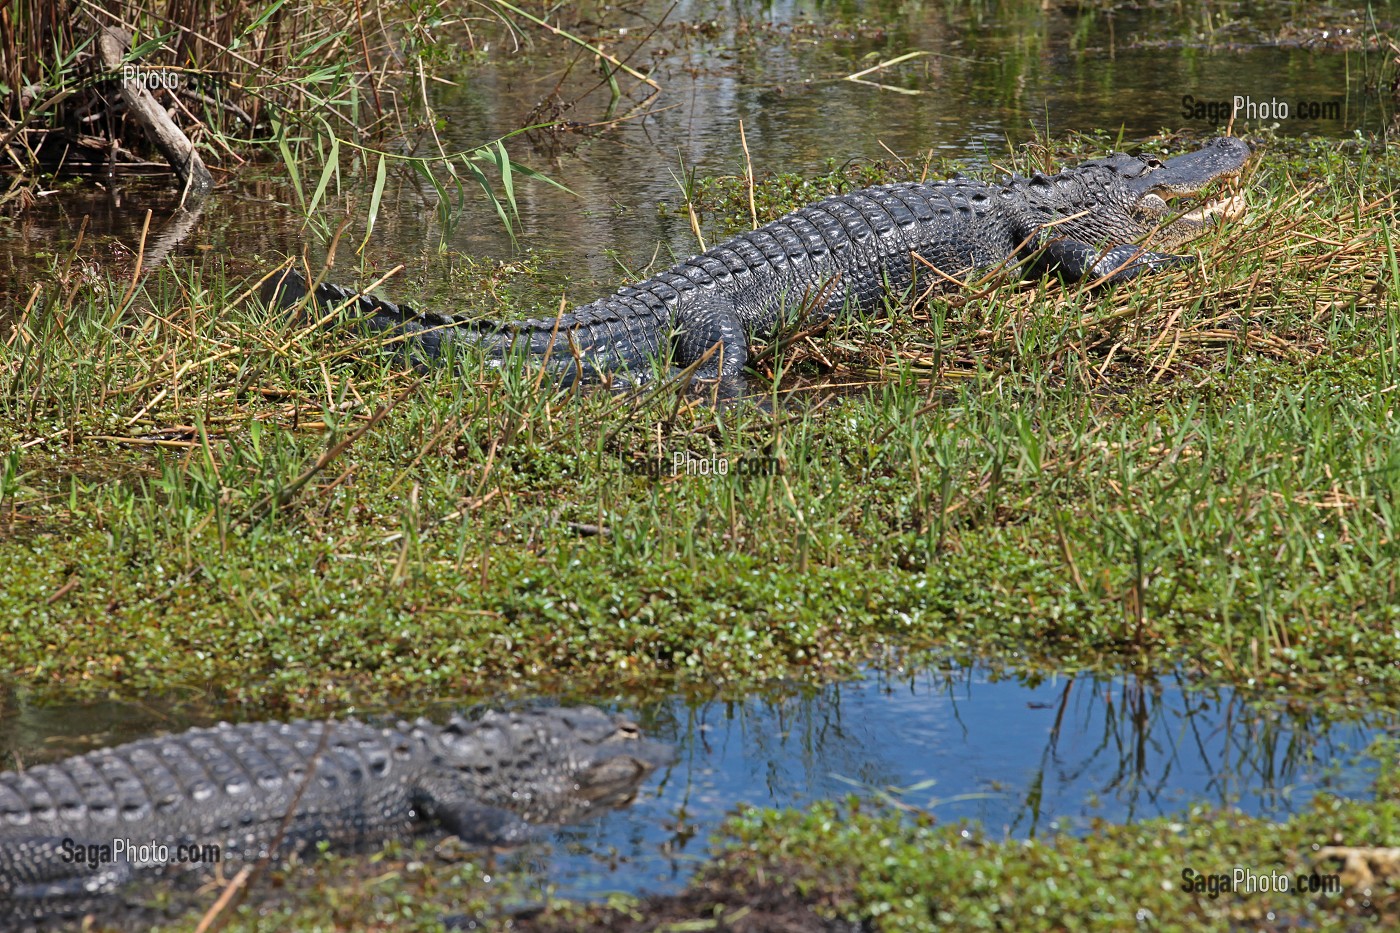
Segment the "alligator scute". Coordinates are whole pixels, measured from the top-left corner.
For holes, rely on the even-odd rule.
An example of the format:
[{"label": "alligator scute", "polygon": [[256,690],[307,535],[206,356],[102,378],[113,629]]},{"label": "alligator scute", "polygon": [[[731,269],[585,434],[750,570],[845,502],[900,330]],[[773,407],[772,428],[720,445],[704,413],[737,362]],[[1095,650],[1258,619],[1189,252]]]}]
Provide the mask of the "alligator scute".
[{"label": "alligator scute", "polygon": [[576,822],[607,807],[626,805],[649,773],[672,759],[671,747],[642,737],[632,722],[587,706],[490,712],[473,721],[456,715],[445,727],[423,720],[385,728],[354,720],[220,725],[136,742],[0,775],[0,927],[11,929],[10,921],[45,915],[47,903],[111,892],[137,877],[177,872],[193,866],[120,859],[72,858],[127,839],[133,847],[215,846],[220,863],[248,863],[272,851],[280,858],[311,851],[321,842],[348,852],[438,827],[478,846],[514,845],[531,839],[538,826]]}]

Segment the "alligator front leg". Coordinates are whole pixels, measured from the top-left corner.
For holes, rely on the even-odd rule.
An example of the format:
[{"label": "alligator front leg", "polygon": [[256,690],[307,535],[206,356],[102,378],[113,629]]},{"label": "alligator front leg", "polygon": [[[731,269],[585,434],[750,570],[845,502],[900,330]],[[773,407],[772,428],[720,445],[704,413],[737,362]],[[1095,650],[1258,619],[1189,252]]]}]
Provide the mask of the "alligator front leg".
[{"label": "alligator front leg", "polygon": [[1049,242],[1038,265],[1047,271],[1056,271],[1068,282],[1084,281],[1116,284],[1132,280],[1140,275],[1191,263],[1191,257],[1157,252],[1130,245],[1119,245],[1106,250],[1100,250],[1084,242],[1068,238],[1060,238]]},{"label": "alligator front leg", "polygon": [[459,800],[447,801],[436,800],[427,805],[423,810],[447,831],[471,846],[517,846],[532,841],[538,835],[538,827],[525,820],[513,811],[476,802]]}]

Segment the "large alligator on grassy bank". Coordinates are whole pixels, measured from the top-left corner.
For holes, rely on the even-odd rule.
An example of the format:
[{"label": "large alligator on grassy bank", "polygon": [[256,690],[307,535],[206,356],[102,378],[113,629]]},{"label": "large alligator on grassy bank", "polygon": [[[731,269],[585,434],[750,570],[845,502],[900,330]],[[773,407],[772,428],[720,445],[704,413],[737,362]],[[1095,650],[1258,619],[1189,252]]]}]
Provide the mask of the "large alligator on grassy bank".
[{"label": "large alligator on grassy bank", "polygon": [[475,845],[509,845],[527,841],[536,825],[575,822],[601,809],[630,803],[643,777],[672,758],[670,747],[641,737],[635,724],[592,707],[489,712],[475,722],[455,715],[445,727],[423,720],[382,729],[355,720],[221,725],[136,742],[0,775],[0,917],[25,913],[24,905],[76,898],[112,891],[132,877],[216,862],[223,864],[285,857],[326,842],[336,849],[355,849],[438,826]]},{"label": "large alligator on grassy bank", "polygon": [[[600,377],[626,372],[632,382],[650,375],[656,362],[694,368],[696,379],[725,380],[738,375],[748,360],[751,340],[770,341],[785,326],[810,326],[843,314],[876,311],[887,295],[899,299],[960,286],[971,275],[1003,264],[1029,278],[1052,272],[1069,281],[1116,284],[1146,273],[1191,262],[1191,258],[1163,252],[1244,211],[1243,196],[1219,199],[1187,212],[1173,210],[1168,199],[1194,196],[1213,183],[1237,176],[1251,153],[1244,141],[1222,136],[1167,162],[1117,153],[1052,175],[1011,176],[994,183],[962,179],[882,185],[826,199],[718,245],[651,278],[558,317],[512,322],[484,322],[419,311],[322,282],[314,287],[315,302],[326,309],[345,304],[373,331],[383,332],[427,358],[441,358],[453,344],[480,347],[498,359],[514,352],[553,361],[563,376]],[[268,305],[290,306],[307,296],[308,283],[302,274],[290,270],[270,280],[262,291]]]}]

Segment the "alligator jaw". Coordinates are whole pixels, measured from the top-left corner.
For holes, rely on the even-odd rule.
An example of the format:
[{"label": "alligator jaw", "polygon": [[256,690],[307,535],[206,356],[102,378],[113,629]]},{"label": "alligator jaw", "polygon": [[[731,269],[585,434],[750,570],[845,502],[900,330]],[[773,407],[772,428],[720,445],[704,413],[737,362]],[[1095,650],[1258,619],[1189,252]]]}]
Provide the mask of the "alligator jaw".
[{"label": "alligator jaw", "polygon": [[1148,189],[1143,198],[1155,197],[1168,201],[1200,197],[1206,190],[1221,184],[1234,188],[1241,174],[1238,169],[1223,172],[1195,183],[1165,180]]},{"label": "alligator jaw", "polygon": [[1244,194],[1233,193],[1203,202],[1195,208],[1176,213],[1163,201],[1151,196],[1143,201],[1154,201],[1155,205],[1143,211],[1140,220],[1157,223],[1154,231],[1149,234],[1148,240],[1155,248],[1164,249],[1172,248],[1200,237],[1224,222],[1238,220],[1247,212],[1247,202]]},{"label": "alligator jaw", "polygon": [[672,764],[676,758],[672,746],[643,737],[636,723],[620,718],[614,719],[615,733],[598,744],[598,759],[582,768],[575,776],[574,794],[582,800],[612,805],[632,798],[641,779],[655,769]]},{"label": "alligator jaw", "polygon": [[606,806],[613,807],[624,805],[635,798],[638,786],[644,777],[660,765],[672,763],[673,757],[669,755],[650,754],[644,751],[641,756],[619,755],[595,765],[577,776],[573,791],[573,796],[594,806]]},{"label": "alligator jaw", "polygon": [[1154,163],[1150,171],[1127,184],[1139,194],[1131,211],[1141,222],[1159,225],[1151,240],[1158,246],[1171,247],[1193,239],[1223,221],[1238,219],[1246,213],[1247,205],[1242,194],[1231,192],[1220,197],[1203,201],[1189,211],[1170,203],[1197,198],[1213,187],[1224,184],[1233,187],[1251,156],[1250,146],[1235,137],[1218,137],[1207,142],[1200,150],[1170,159],[1163,163]]},{"label": "alligator jaw", "polygon": [[[1148,241],[1158,248],[1173,248],[1196,238],[1224,222],[1238,220],[1246,214],[1248,205],[1243,193],[1229,191],[1216,198],[1205,200],[1189,210],[1180,202],[1194,195],[1179,188],[1166,193],[1170,201],[1155,191],[1142,195],[1131,211],[1139,222],[1152,229],[1147,235]],[[1205,184],[1196,189],[1204,191]]]},{"label": "alligator jaw", "polygon": [[1233,221],[1242,218],[1248,210],[1247,202],[1243,194],[1236,193],[1228,196],[1209,201],[1197,208],[1184,214],[1182,219],[1201,225],[1217,223],[1223,220]]}]

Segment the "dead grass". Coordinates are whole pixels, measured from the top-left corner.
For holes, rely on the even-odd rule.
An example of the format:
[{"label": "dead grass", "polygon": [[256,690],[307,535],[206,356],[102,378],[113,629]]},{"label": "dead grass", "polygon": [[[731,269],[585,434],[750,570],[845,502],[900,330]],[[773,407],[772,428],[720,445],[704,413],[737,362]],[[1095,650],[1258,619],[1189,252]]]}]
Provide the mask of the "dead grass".
[{"label": "dead grass", "polygon": [[1249,216],[1184,249],[1198,252],[1199,264],[1187,271],[1143,278],[1104,292],[1001,278],[971,296],[943,291],[917,306],[890,332],[886,323],[865,340],[858,325],[852,338],[798,341],[791,360],[824,373],[805,387],[809,391],[850,387],[851,383],[884,381],[906,367],[937,384],[952,385],[989,373],[1027,373],[1061,383],[1070,380],[1086,389],[1207,379],[1228,356],[1242,354],[1300,365],[1330,348],[1335,332],[1350,329],[1358,319],[1377,318],[1394,286],[1385,231],[1396,210],[1394,191],[1349,204],[1327,196],[1323,182],[1297,187],[1290,182],[1281,192],[1255,192]]}]

